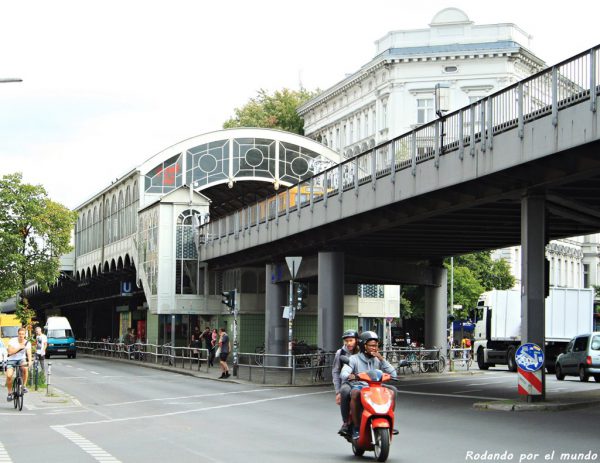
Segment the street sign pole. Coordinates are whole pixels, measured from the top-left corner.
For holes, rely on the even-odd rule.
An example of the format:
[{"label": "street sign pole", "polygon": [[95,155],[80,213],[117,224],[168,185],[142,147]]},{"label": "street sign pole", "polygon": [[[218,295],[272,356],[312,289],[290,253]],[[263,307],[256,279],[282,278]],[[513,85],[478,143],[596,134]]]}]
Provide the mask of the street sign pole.
[{"label": "street sign pole", "polygon": [[233,316],[234,314],[233,323],[233,375],[237,377],[238,375],[238,314],[239,310],[238,308],[239,304],[237,294],[237,288],[234,291],[234,299]]},{"label": "street sign pole", "polygon": [[293,365],[293,321],[295,313],[293,302],[293,279],[290,279],[289,294],[288,331],[288,365],[291,369]]},{"label": "street sign pole", "polygon": [[294,294],[294,290],[293,281],[297,274],[302,258],[303,257],[285,257],[291,276],[290,280],[289,293],[288,327],[288,365],[291,369],[293,366],[293,321],[295,314],[295,307],[293,302]]}]

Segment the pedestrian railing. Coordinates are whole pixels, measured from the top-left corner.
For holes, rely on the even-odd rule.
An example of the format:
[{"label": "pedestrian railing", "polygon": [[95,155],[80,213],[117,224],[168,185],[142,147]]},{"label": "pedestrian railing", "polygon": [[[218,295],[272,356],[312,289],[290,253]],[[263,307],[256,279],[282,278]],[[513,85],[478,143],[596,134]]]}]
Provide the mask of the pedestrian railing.
[{"label": "pedestrian railing", "polygon": [[399,348],[394,348],[382,351],[384,358],[394,366],[399,374],[436,372],[440,373],[444,371],[446,367],[446,361],[445,352],[438,348],[426,349],[421,347]]},{"label": "pedestrian railing", "polygon": [[94,356],[116,358],[135,362],[150,363],[164,365],[177,368],[209,372],[209,366],[208,361],[210,352],[206,349],[187,347],[173,347],[169,344],[163,345],[158,345],[147,343],[136,343],[132,344],[105,342],[84,341],[76,341],[77,349],[82,353]]},{"label": "pedestrian railing", "polygon": [[451,348],[449,355],[450,369],[452,370],[456,369],[456,366],[464,367],[468,370],[472,367],[473,359],[472,348]]},{"label": "pedestrian railing", "polygon": [[243,379],[265,383],[286,383],[292,385],[332,382],[331,370],[335,353],[320,350],[315,353],[293,355],[257,353],[239,353],[237,377]]}]

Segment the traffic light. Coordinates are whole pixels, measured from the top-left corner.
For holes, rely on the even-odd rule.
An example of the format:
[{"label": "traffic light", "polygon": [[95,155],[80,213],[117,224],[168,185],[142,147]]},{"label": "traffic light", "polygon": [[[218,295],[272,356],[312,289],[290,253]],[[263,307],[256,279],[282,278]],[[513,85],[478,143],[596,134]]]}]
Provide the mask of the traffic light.
[{"label": "traffic light", "polygon": [[227,306],[230,310],[234,310],[235,306],[235,290],[230,290],[232,291],[228,291],[222,292],[222,300],[221,302]]},{"label": "traffic light", "polygon": [[297,286],[296,290],[297,300],[297,310],[301,310],[307,306],[306,302],[308,295],[307,286],[304,284],[299,283]]}]

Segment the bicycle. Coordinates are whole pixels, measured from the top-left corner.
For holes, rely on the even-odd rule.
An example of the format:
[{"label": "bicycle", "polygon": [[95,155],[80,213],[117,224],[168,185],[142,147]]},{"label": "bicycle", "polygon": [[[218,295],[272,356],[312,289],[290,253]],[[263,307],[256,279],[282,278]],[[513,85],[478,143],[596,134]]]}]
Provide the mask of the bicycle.
[{"label": "bicycle", "polygon": [[404,353],[399,354],[400,361],[399,362],[398,367],[404,371],[407,367],[411,373],[415,374],[415,371],[420,371],[420,366],[419,368],[420,361],[415,351],[411,350]]},{"label": "bicycle", "polygon": [[259,366],[263,366],[264,364],[265,351],[265,347],[263,343],[261,346],[257,346],[255,349],[255,353],[254,357],[256,365]]},{"label": "bicycle", "polygon": [[24,397],[24,386],[21,371],[21,365],[17,365],[13,368],[15,371],[14,376],[12,384],[12,394],[13,398],[14,408],[22,412]]}]

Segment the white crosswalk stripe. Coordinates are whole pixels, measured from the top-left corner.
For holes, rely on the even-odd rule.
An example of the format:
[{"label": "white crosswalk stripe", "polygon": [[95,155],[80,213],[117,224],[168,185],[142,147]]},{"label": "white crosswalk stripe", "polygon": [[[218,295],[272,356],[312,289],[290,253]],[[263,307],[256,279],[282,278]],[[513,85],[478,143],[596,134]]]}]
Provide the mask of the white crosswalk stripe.
[{"label": "white crosswalk stripe", "polygon": [[107,462],[116,463],[120,463],[120,461],[98,446],[79,434],[62,426],[51,426],[51,428],[62,435],[91,456],[97,461],[104,463]]},{"label": "white crosswalk stripe", "polygon": [[3,444],[0,441],[0,462],[5,463],[12,463],[12,459],[10,457]]}]

